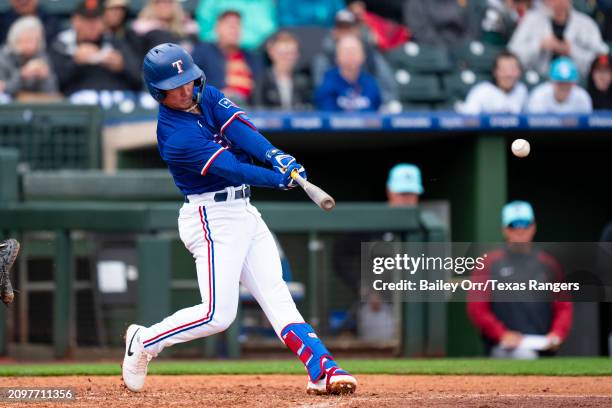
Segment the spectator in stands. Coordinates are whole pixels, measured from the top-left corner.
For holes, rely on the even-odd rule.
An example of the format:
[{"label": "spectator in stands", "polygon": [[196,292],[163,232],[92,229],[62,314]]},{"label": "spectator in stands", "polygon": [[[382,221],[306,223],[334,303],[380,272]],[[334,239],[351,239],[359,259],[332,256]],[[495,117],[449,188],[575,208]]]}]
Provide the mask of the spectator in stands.
[{"label": "spectator in stands", "polygon": [[468,94],[465,102],[461,107],[460,112],[467,114],[494,113],[510,113],[519,114],[523,109],[528,97],[528,91],[526,86],[520,81],[521,75],[521,67],[517,57],[511,53],[506,51],[501,53],[496,57],[492,74],[494,82],[485,81],[478,84],[473,87]]},{"label": "spectator in stands", "polygon": [[482,22],[482,41],[495,45],[506,45],[519,22],[531,8],[533,4],[533,0],[487,0],[487,7]]},{"label": "spectator in stands", "polygon": [[344,0],[278,0],[277,4],[278,10],[278,22],[280,27],[299,26],[314,26],[333,27],[335,20],[335,16],[338,11],[345,8]]},{"label": "spectator in stands", "polygon": [[8,32],[7,41],[0,51],[0,91],[15,97],[27,98],[29,94],[55,94],[58,90],[57,79],[50,66],[45,47],[44,29],[39,19],[33,16],[20,17],[13,23]]},{"label": "spectator in stands", "polygon": [[66,30],[60,33],[50,49],[52,63],[58,78],[61,92],[68,96],[83,90],[132,90],[139,91],[142,87],[140,73],[141,62],[134,55],[125,42],[119,39],[113,39],[104,34],[103,11],[102,4],[91,0],[86,0],[77,7],[71,19],[72,28]]},{"label": "spectator in stands", "polygon": [[60,30],[59,20],[54,16],[48,13],[43,7],[39,5],[39,0],[10,0],[11,8],[5,12],[0,13],[0,43],[6,42],[6,38],[9,29],[14,22],[21,17],[26,16],[33,16],[38,17],[44,27],[46,43],[50,44]]},{"label": "spectator in stands", "polygon": [[375,79],[363,70],[363,66],[365,59],[365,54],[361,40],[354,36],[345,36],[338,41],[336,52],[336,61],[337,67],[331,69],[326,73],[323,81],[316,91],[315,102],[318,109],[325,111],[343,111],[347,112],[366,111],[377,111],[381,104],[380,91]]},{"label": "spectator in stands", "polygon": [[177,43],[189,51],[193,49],[193,45],[197,41],[198,27],[197,23],[185,13],[181,5],[178,0],[149,0],[140,12],[137,18],[132,25],[132,29],[140,38],[141,48],[139,57],[142,59],[148,50],[159,44],[168,42]]},{"label": "spectator in stands", "polygon": [[612,67],[610,63],[609,55],[602,55],[594,60],[590,72],[587,89],[589,94],[591,97],[594,110],[612,110]]},{"label": "spectator in stands", "polygon": [[205,73],[207,77],[207,83],[216,87],[223,91],[227,97],[233,99],[238,103],[251,103],[254,95],[255,79],[259,75],[261,63],[257,55],[240,48],[240,39],[242,35],[241,14],[235,10],[228,10],[220,14],[216,25],[217,43],[198,43],[194,49],[193,54],[194,61]]},{"label": "spectator in stands", "polygon": [[480,23],[481,19],[477,12],[477,0],[429,0],[425,1],[405,0],[404,5],[404,23],[412,33],[414,41],[418,43],[452,48],[470,41],[476,39],[480,33]]},{"label": "spectator in stands", "polygon": [[[510,292],[490,291],[485,290],[468,292],[467,312],[469,317],[482,334],[488,354],[494,357],[517,358],[536,358],[540,355],[552,355],[566,338],[572,326],[573,306],[571,302],[561,301],[562,297],[548,300],[520,301],[508,301],[519,296]],[[488,253],[482,270],[474,269],[471,277],[474,282],[484,282],[491,278],[501,282],[526,282],[530,279],[536,279],[540,282],[558,282],[563,274],[558,261],[548,254],[533,247],[532,243],[536,230],[534,213],[530,203],[523,201],[514,201],[505,205],[502,210],[502,230],[506,243],[505,247]],[[539,351],[521,344],[524,335],[532,335],[545,336],[545,351]]]},{"label": "spectator in stands", "polygon": [[539,85],[532,90],[527,103],[526,110],[530,113],[590,113],[592,110],[592,102],[588,93],[581,87],[577,84],[579,76],[575,63],[567,57],[560,57],[552,63],[549,77],[549,81]]},{"label": "spectator in stands", "polygon": [[271,35],[277,31],[277,14],[275,0],[200,0],[199,4],[196,10],[196,18],[198,22],[200,30],[200,40],[208,42],[212,42],[216,40],[215,35],[218,34],[216,26],[219,20],[219,16],[226,13],[228,10],[239,11],[242,17],[242,28],[243,34],[241,38],[240,46],[245,49],[254,50],[260,46]]},{"label": "spectator in stands", "polygon": [[566,56],[572,58],[575,62],[581,75],[586,77],[592,62],[597,55],[608,51],[608,47],[602,40],[598,27],[590,17],[573,9],[571,0],[544,0],[544,6],[535,8],[522,19],[511,39],[508,48],[519,57],[524,69],[533,69],[543,76],[549,71],[551,61],[560,56]]},{"label": "spectator in stands", "polygon": [[349,3],[348,8],[354,15],[363,28],[372,37],[373,41],[381,51],[387,51],[397,47],[407,42],[410,38],[410,34],[407,28],[393,21],[386,19],[367,10],[365,2],[360,0],[354,0]]},{"label": "spectator in stands", "polygon": [[267,43],[266,49],[272,64],[257,81],[255,101],[256,105],[272,108],[279,108],[285,110],[302,109],[311,103],[311,89],[308,77],[296,71],[295,67],[299,57],[299,45],[297,39],[290,32],[280,30]]},{"label": "spectator in stands", "polygon": [[388,204],[392,207],[413,207],[418,205],[420,196],[423,194],[424,190],[422,185],[420,169],[416,165],[405,163],[401,163],[396,165],[390,170],[387,182],[387,198]]},{"label": "spectator in stands", "polygon": [[361,32],[359,24],[354,14],[347,10],[342,10],[337,13],[335,26],[327,37],[323,40],[323,52],[315,57],[312,66],[312,72],[315,85],[320,85],[324,78],[325,73],[329,71],[334,65],[336,54],[336,45],[340,39],[348,36],[360,38],[365,52],[365,59],[363,67],[364,71],[375,78],[380,88],[382,102],[385,104],[397,103],[398,97],[398,88],[391,69],[387,62],[371,42],[361,36]]},{"label": "spectator in stands", "polygon": [[130,46],[134,52],[140,54],[142,47],[136,34],[128,25],[128,10],[129,0],[106,0],[104,4],[104,11],[103,18],[106,30],[115,39],[125,40]]},{"label": "spectator in stands", "polygon": [[395,317],[393,309],[393,305],[389,302],[384,302],[381,295],[376,292],[371,292],[367,297],[367,302],[361,305],[358,312],[357,321],[357,327],[358,337],[362,340],[374,342],[389,341],[396,338],[396,326]]}]

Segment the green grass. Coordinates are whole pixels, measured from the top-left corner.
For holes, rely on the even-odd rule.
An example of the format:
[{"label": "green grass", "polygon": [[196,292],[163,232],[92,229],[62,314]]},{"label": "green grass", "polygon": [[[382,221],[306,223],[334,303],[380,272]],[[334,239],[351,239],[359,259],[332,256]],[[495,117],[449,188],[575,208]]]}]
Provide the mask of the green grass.
[{"label": "green grass", "polygon": [[[597,375],[612,376],[612,360],[608,358],[550,358],[531,361],[496,360],[482,359],[341,359],[342,367],[356,374],[473,375],[540,375],[563,376],[592,376]],[[232,361],[201,360],[195,361],[161,361],[152,362],[149,369],[150,374],[167,375],[261,374],[305,374],[304,368],[295,360],[254,360]],[[36,364],[0,364],[0,376],[29,376],[98,375],[120,375],[120,368],[118,363],[58,363]]]}]

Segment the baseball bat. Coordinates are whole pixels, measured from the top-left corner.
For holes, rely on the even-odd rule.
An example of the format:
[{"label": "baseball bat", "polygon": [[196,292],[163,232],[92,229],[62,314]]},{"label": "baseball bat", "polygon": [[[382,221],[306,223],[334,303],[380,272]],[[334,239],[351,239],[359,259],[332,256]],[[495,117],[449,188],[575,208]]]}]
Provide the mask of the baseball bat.
[{"label": "baseball bat", "polygon": [[298,171],[294,169],[291,173],[291,176],[302,188],[314,203],[315,203],[321,208],[326,211],[331,211],[335,206],[335,200],[327,193],[319,187],[306,180],[299,175]]}]

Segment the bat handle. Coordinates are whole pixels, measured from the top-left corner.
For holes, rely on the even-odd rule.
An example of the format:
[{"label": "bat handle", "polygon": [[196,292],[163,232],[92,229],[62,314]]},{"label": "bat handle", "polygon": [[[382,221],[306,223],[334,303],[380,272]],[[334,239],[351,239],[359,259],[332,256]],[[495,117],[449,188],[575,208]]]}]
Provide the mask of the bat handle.
[{"label": "bat handle", "polygon": [[293,169],[290,174],[290,177],[294,180],[301,186],[303,186],[306,182],[303,177],[301,177],[297,169]]}]

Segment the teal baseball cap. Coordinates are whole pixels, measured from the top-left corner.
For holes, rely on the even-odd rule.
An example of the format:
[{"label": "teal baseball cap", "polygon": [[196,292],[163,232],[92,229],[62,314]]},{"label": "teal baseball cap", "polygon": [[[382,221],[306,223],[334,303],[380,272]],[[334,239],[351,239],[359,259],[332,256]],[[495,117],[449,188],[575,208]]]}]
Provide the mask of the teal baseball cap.
[{"label": "teal baseball cap", "polygon": [[404,163],[401,163],[396,165],[390,170],[387,182],[387,188],[394,193],[411,193],[422,194],[424,191],[421,180],[421,174],[420,170],[416,165]]},{"label": "teal baseball cap", "polygon": [[573,60],[567,57],[559,57],[552,62],[549,75],[551,81],[559,82],[574,83],[578,82],[579,76],[576,64]]},{"label": "teal baseball cap", "polygon": [[532,224],[535,220],[534,212],[531,204],[525,201],[512,201],[505,205],[502,210],[502,223],[503,227],[521,228],[527,227]]}]

